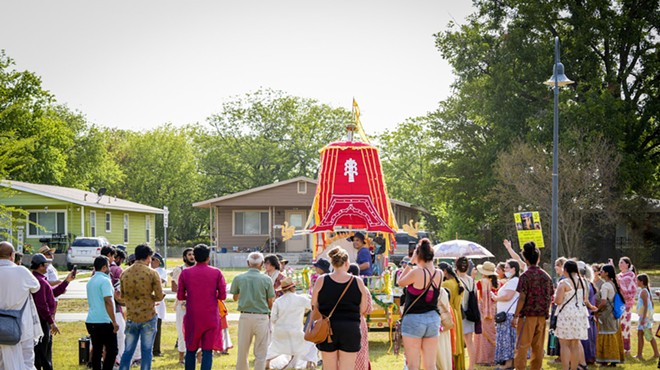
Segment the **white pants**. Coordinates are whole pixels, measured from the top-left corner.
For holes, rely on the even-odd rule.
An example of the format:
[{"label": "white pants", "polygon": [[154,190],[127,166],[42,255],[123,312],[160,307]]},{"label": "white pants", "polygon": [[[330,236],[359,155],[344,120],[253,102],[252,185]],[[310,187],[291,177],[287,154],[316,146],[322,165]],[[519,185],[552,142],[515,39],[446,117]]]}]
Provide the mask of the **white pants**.
[{"label": "white pants", "polygon": [[118,326],[117,337],[118,345],[117,343],[118,348],[118,352],[116,362],[121,362],[121,357],[125,349],[125,331],[126,323],[122,313],[115,312],[115,318]]},{"label": "white pants", "polygon": [[178,349],[177,347],[178,352],[185,353],[186,349],[185,341],[183,331],[183,319],[186,311],[180,302],[176,306],[176,325],[177,335]]},{"label": "white pants", "polygon": [[29,339],[12,346],[8,345],[0,345],[0,369],[14,369],[31,370],[35,369],[34,364],[35,357],[34,350],[34,339]]}]

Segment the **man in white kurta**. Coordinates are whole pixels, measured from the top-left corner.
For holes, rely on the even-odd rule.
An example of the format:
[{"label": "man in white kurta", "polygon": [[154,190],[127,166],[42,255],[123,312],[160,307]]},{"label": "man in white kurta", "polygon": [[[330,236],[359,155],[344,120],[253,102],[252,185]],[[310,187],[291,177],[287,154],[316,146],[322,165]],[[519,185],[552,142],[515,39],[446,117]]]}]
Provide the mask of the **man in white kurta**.
[{"label": "man in white kurta", "polygon": [[40,288],[39,282],[26,267],[14,265],[14,248],[9,242],[0,242],[0,290],[0,309],[20,310],[26,303],[22,318],[22,332],[21,341],[15,345],[0,345],[0,369],[17,369],[30,370],[34,368],[34,343],[42,334],[40,325],[34,325],[36,312],[36,308],[30,297],[31,293],[37,292]]},{"label": "man in white kurta", "polygon": [[268,351],[267,358],[270,362],[270,368],[305,368],[308,362],[316,363],[318,359],[316,347],[313,343],[304,340],[303,320],[305,312],[311,310],[311,302],[310,298],[295,293],[295,286],[291,278],[282,279],[281,287],[284,294],[275,300],[272,309],[271,317],[272,331],[271,341]]}]

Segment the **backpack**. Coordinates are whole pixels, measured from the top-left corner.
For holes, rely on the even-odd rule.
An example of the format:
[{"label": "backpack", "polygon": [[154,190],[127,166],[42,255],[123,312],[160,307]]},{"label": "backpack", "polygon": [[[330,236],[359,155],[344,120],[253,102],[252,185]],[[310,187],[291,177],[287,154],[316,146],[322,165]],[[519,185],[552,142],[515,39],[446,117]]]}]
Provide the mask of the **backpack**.
[{"label": "backpack", "polygon": [[613,307],[613,314],[615,319],[618,319],[622,317],[625,312],[626,309],[625,304],[620,294],[616,293],[614,297],[612,305]]},{"label": "backpack", "polygon": [[469,321],[477,323],[481,321],[481,317],[477,298],[475,290],[476,290],[475,286],[476,284],[473,285],[473,290],[470,291],[464,283],[466,291],[468,295],[467,304],[467,308],[463,312],[463,318]]}]

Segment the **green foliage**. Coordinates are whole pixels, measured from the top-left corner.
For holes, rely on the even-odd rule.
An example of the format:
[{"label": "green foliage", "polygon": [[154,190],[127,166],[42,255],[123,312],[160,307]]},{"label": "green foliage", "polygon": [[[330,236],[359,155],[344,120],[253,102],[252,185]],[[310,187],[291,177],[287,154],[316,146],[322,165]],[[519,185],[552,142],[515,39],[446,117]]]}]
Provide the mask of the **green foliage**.
[{"label": "green foliage", "polygon": [[319,150],[326,144],[340,139],[346,123],[350,118],[350,113],[341,108],[334,108],[317,102],[316,100],[290,96],[280,91],[266,89],[245,95],[223,104],[221,112],[209,117],[210,129],[201,131],[197,141],[200,158],[200,169],[205,177],[207,194],[223,195],[299,176],[315,177],[319,162]]},{"label": "green foliage", "polygon": [[613,186],[621,198],[625,194],[637,194],[653,197],[659,196],[660,185],[657,180],[660,167],[660,126],[657,121],[660,110],[660,58],[657,49],[658,18],[659,12],[658,1],[609,1],[585,2],[572,0],[552,1],[508,0],[494,2],[478,0],[474,2],[476,10],[461,27],[451,23],[449,30],[436,35],[436,44],[443,56],[451,63],[458,78],[454,84],[454,95],[441,103],[438,111],[427,118],[436,138],[443,144],[438,151],[438,165],[433,168],[434,176],[441,180],[440,199],[447,204],[445,209],[458,213],[451,218],[461,220],[475,230],[491,225],[503,224],[498,215],[502,213],[498,199],[488,196],[497,184],[493,166],[500,152],[508,150],[512,143],[521,142],[546,148],[552,141],[553,92],[540,83],[550,78],[553,64],[554,36],[561,37],[562,60],[568,76],[578,82],[560,92],[560,142],[571,142],[570,132],[578,132],[586,138],[599,133],[614,145],[621,159],[618,180]]},{"label": "green foliage", "polygon": [[436,232],[439,230],[438,219],[441,215],[432,205],[437,203],[437,191],[433,191],[438,182],[431,170],[435,162],[437,148],[442,145],[435,140],[429,127],[423,119],[411,119],[399,125],[394,131],[387,130],[380,134],[376,139],[389,196],[394,199],[405,201],[428,209],[431,214],[425,221],[424,227],[428,230]]},{"label": "green foliage", "polygon": [[84,116],[56,103],[53,95],[41,87],[41,79],[30,71],[17,71],[13,69],[15,62],[0,50],[0,146],[0,175],[4,178],[21,181],[54,185],[71,186],[85,189],[91,186],[104,186],[121,180],[122,174],[118,167],[109,159],[104,139],[96,128],[89,126]]},{"label": "green foliage", "polygon": [[[125,175],[125,180],[118,189],[108,188],[109,192],[116,191],[119,196],[137,202],[160,208],[167,205],[169,209],[169,230],[172,237],[181,240],[195,239],[206,226],[206,211],[192,208],[192,203],[200,199],[201,179],[198,170],[193,141],[195,129],[191,127],[176,128],[167,124],[143,133],[125,132],[115,131],[106,135],[110,138],[113,157]],[[156,225],[156,235],[163,235],[162,219],[159,215]]]}]

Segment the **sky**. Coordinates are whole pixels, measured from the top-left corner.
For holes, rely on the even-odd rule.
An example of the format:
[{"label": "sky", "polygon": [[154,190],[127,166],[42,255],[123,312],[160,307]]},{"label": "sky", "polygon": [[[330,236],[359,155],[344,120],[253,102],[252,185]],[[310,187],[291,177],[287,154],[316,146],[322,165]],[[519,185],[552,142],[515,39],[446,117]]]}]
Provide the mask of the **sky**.
[{"label": "sky", "polygon": [[42,78],[43,87],[53,93],[59,102],[83,113],[89,121],[104,126],[124,129],[147,130],[165,123],[180,125],[204,121],[212,114],[219,113],[223,102],[261,88],[269,88],[350,110],[353,96],[359,103],[364,130],[369,134],[391,129],[408,118],[420,116],[436,109],[439,102],[449,96],[454,78],[451,68],[436,48],[433,34],[444,31],[451,20],[461,23],[473,10],[470,0],[344,0],[322,1],[300,0],[183,1],[161,0],[116,1],[60,0],[2,0],[0,15],[0,46],[16,63],[15,69],[32,71]]}]

